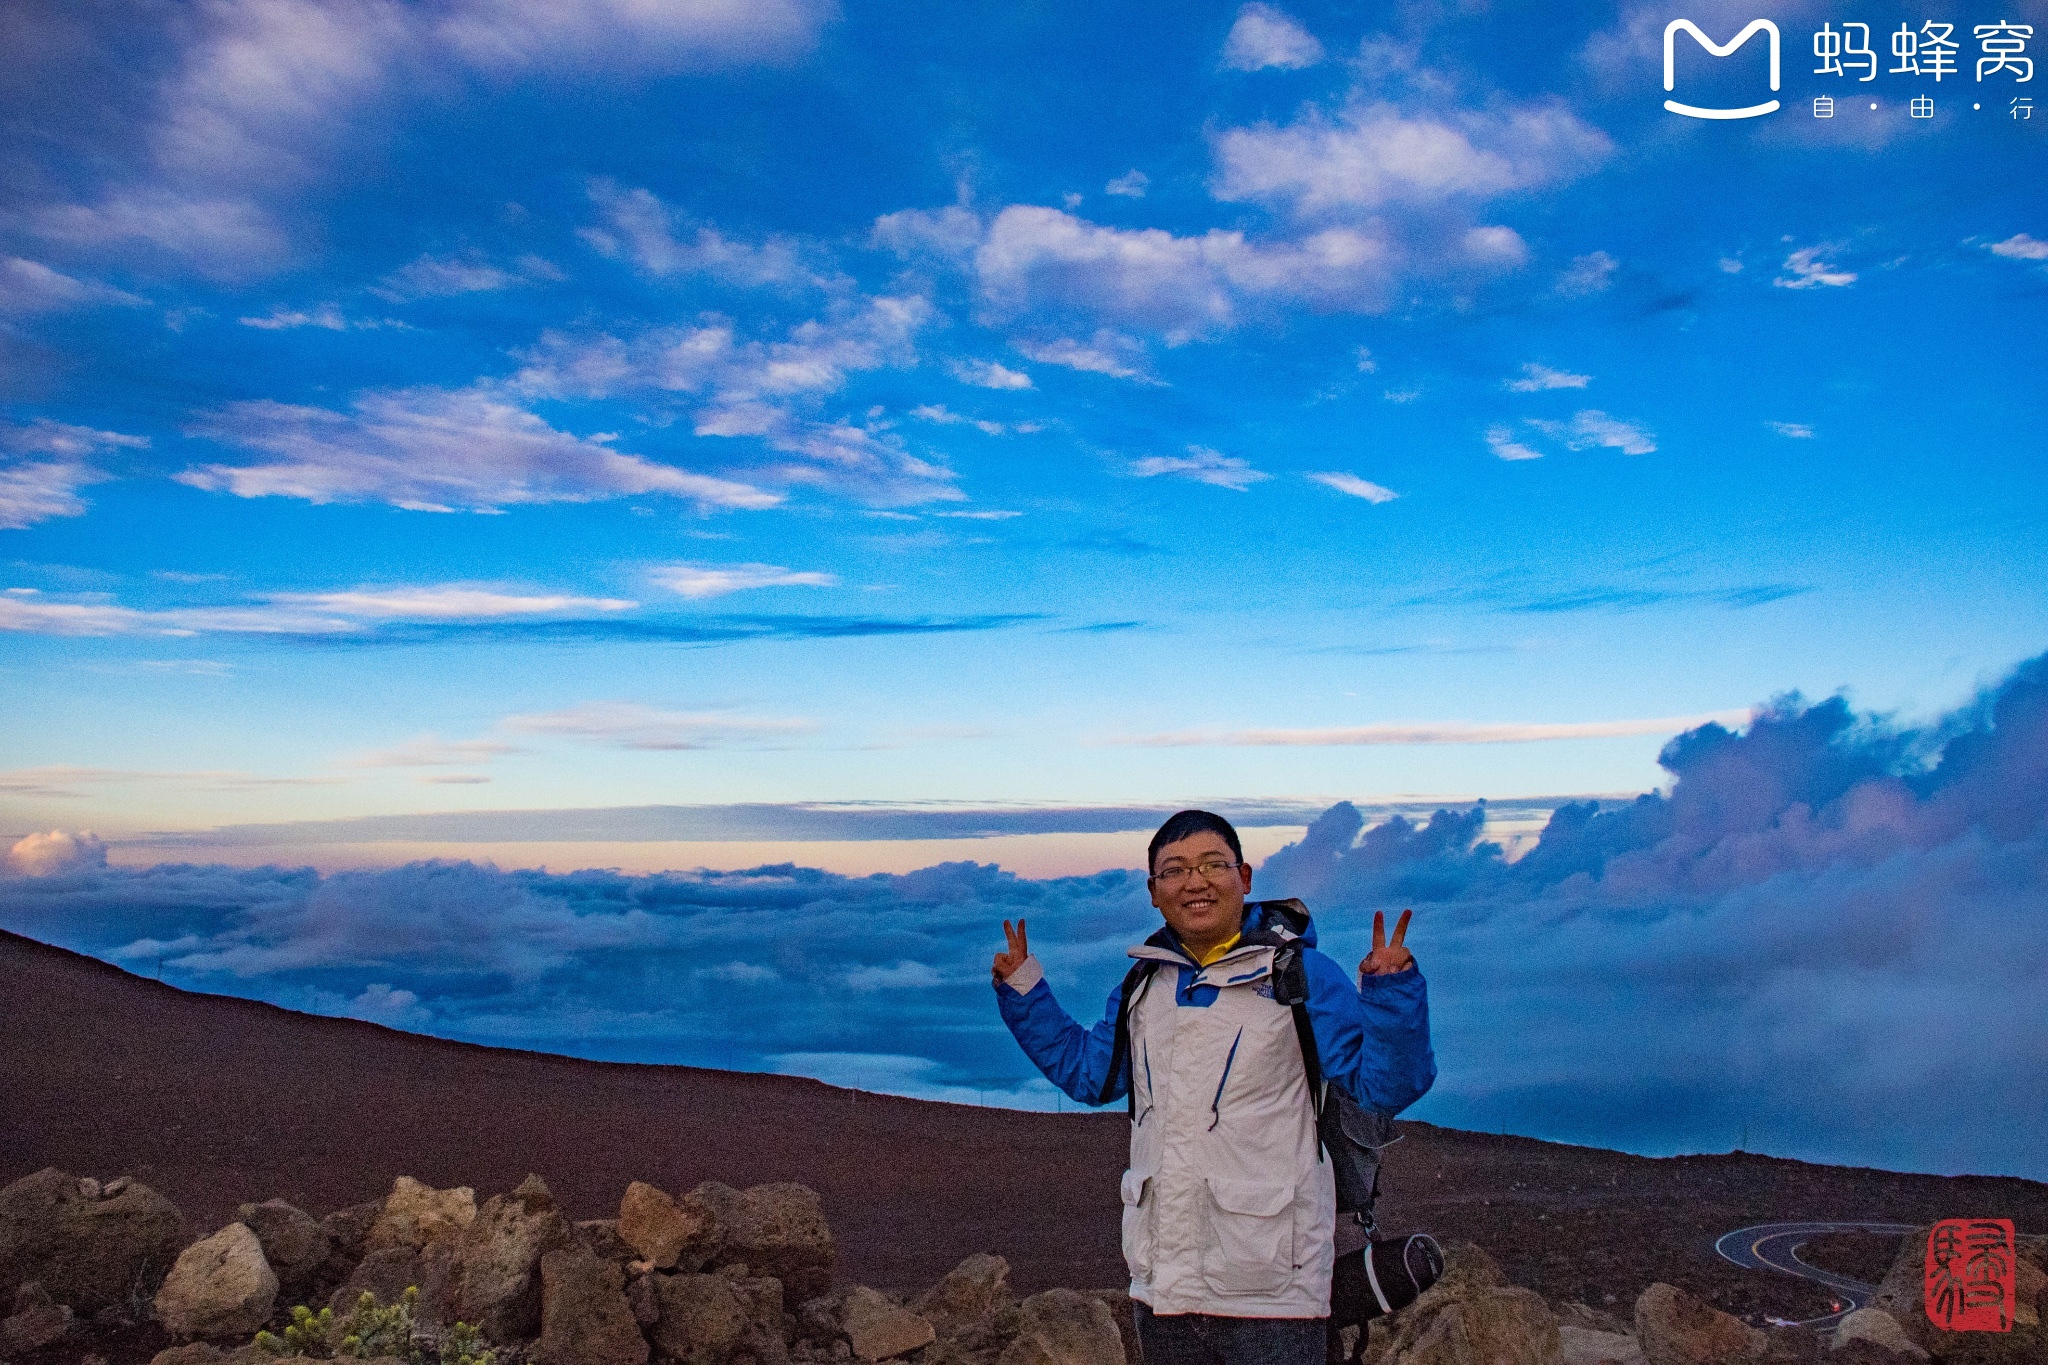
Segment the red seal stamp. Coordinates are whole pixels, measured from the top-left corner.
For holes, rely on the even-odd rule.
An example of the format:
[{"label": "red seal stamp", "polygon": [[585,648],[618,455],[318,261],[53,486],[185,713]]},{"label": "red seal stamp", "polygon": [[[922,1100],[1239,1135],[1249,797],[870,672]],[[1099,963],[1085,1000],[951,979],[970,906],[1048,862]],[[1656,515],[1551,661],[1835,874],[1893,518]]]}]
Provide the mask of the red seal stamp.
[{"label": "red seal stamp", "polygon": [[2009,1219],[1948,1219],[1935,1224],[1928,1239],[1923,1290],[1925,1312],[1934,1326],[1951,1331],[2011,1331],[2014,1319],[2017,1268],[2013,1222]]}]

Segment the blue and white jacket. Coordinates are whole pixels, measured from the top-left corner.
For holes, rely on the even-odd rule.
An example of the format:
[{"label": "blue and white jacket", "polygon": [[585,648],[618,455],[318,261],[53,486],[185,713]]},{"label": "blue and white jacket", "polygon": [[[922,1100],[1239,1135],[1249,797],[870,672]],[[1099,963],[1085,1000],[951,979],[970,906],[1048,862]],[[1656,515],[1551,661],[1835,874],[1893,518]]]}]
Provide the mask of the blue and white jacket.
[{"label": "blue and white jacket", "polygon": [[[1242,944],[1206,967],[1195,964],[1168,928],[1128,953],[1161,964],[1138,988],[1129,1017],[1130,1065],[1104,1097],[1123,987],[1111,991],[1102,1020],[1084,1029],[1057,1003],[1034,955],[996,987],[1002,1016],[1026,1054],[1067,1096],[1092,1105],[1136,1089],[1129,1168],[1122,1179],[1123,1248],[1131,1276],[1130,1294],[1159,1314],[1201,1313],[1244,1317],[1324,1317],[1329,1311],[1335,1213],[1334,1179],[1319,1147],[1292,1011],[1272,998],[1272,945]],[[1312,922],[1300,935],[1310,982],[1309,1013],[1323,1075],[1364,1107],[1393,1115],[1426,1093],[1436,1076],[1429,1036],[1426,983],[1417,969],[1352,980],[1341,966],[1317,950]],[[1254,904],[1242,930],[1289,932]]]}]

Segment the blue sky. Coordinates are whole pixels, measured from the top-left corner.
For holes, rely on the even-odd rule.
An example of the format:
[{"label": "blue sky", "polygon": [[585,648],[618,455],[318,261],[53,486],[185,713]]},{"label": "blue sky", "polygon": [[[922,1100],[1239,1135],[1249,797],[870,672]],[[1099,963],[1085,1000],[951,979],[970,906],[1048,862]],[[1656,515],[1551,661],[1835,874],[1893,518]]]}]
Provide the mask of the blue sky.
[{"label": "blue sky", "polygon": [[[1130,867],[1158,810],[1229,804],[1266,858],[1340,800],[1377,819],[1490,800],[1485,837],[1520,855],[1560,804],[1669,786],[1657,756],[1672,736],[1799,692],[1910,728],[1937,724],[2044,648],[2045,113],[2014,117],[2035,86],[1985,60],[1977,26],[2042,24],[2039,0],[1965,6],[1955,73],[1895,73],[1890,33],[1930,21],[1907,6],[1858,7],[1881,55],[1873,81],[1813,71],[1825,4],[1683,10],[1721,41],[1761,14],[1783,31],[1781,111],[1752,121],[1689,120],[1662,108],[1665,6],[1537,4],[992,6],[219,0],[207,5],[21,3],[0,20],[0,556],[0,834],[95,833],[116,869],[171,862],[332,871],[465,856],[511,868],[740,869],[784,862],[854,877],[971,859],[1039,879]],[[1718,61],[1680,41],[1676,95],[1749,104],[1767,77],[1761,39]]]}]

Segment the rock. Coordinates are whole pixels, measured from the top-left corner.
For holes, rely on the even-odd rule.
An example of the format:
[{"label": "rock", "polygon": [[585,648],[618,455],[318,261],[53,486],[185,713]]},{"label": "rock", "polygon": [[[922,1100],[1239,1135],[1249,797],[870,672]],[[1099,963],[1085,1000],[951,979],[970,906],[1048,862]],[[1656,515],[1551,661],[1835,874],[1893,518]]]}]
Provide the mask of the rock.
[{"label": "rock", "polygon": [[740,1279],[714,1274],[655,1274],[642,1278],[655,1286],[659,1317],[647,1335],[660,1351],[686,1365],[725,1365],[735,1354],[748,1354],[760,1365],[786,1365],[788,1354],[781,1330],[783,1289],[775,1279]]},{"label": "rock", "polygon": [[999,1312],[1015,1304],[1015,1298],[1008,1285],[1009,1263],[999,1255],[979,1253],[965,1259],[915,1302],[915,1310],[929,1320],[940,1337],[971,1339],[984,1334]]},{"label": "rock", "polygon": [[864,1361],[875,1362],[902,1355],[930,1344],[937,1339],[933,1324],[927,1319],[891,1301],[873,1289],[862,1286],[849,1291],[840,1307],[839,1321],[855,1356]]},{"label": "rock", "polygon": [[1596,1332],[1634,1336],[1634,1326],[1614,1314],[1593,1308],[1581,1302],[1567,1302],[1555,1310],[1561,1326],[1569,1326]]},{"label": "rock", "polygon": [[1676,1287],[1659,1282],[1642,1291],[1634,1308],[1637,1336],[1649,1365],[1741,1365],[1762,1360],[1768,1344],[1765,1334]]},{"label": "rock", "polygon": [[743,1262],[757,1275],[779,1279],[790,1297],[798,1302],[824,1293],[831,1287],[835,1250],[818,1196],[805,1186],[786,1182],[754,1186],[742,1192],[714,1182],[705,1182],[678,1203],[686,1208],[695,1200],[712,1211],[720,1237],[710,1263]]},{"label": "rock", "polygon": [[1562,1356],[1562,1337],[1556,1318],[1540,1295],[1519,1286],[1471,1284],[1426,1307],[1423,1314],[1411,1316],[1423,1303],[1421,1296],[1398,1315],[1403,1319],[1394,1336],[1387,1359],[1406,1365],[1557,1365]]},{"label": "rock", "polygon": [[71,1329],[74,1311],[68,1306],[56,1303],[37,1281],[31,1281],[18,1287],[14,1295],[11,1315],[0,1323],[0,1359],[27,1352],[59,1340]]},{"label": "rock", "polygon": [[575,1235],[540,1177],[531,1174],[513,1193],[491,1197],[456,1240],[453,1248],[460,1275],[455,1314],[494,1340],[507,1343],[536,1335],[541,1325],[542,1289],[539,1264],[544,1253],[578,1244]]},{"label": "rock", "polygon": [[573,1226],[578,1237],[590,1251],[601,1259],[611,1261],[623,1267],[636,1258],[636,1250],[618,1233],[618,1219],[600,1219],[578,1221]]},{"label": "rock", "polygon": [[432,1241],[459,1234],[472,1223],[477,1213],[473,1191],[470,1186],[438,1191],[408,1176],[399,1176],[368,1229],[363,1241],[364,1253],[393,1248],[419,1250]]},{"label": "rock", "polygon": [[269,1318],[277,1297],[278,1279],[264,1256],[259,1238],[244,1224],[236,1222],[183,1250],[153,1300],[157,1316],[167,1332],[178,1338],[239,1336],[252,1333]]},{"label": "rock", "polygon": [[222,1365],[229,1357],[218,1347],[208,1342],[193,1342],[159,1352],[150,1360],[150,1365]]},{"label": "rock", "polygon": [[1867,1340],[1889,1351],[1919,1360],[1929,1360],[1929,1353],[1908,1337],[1896,1318],[1881,1309],[1867,1307],[1847,1314],[1834,1329],[1830,1343],[1832,1349],[1839,1350],[1854,1340]]},{"label": "rock", "polygon": [[635,1320],[644,1331],[653,1328],[660,1316],[659,1283],[663,1277],[655,1274],[629,1274],[626,1286],[627,1299]]},{"label": "rock", "polygon": [[646,1365],[650,1350],[624,1290],[624,1274],[618,1264],[600,1257],[582,1244],[546,1252],[541,1259],[542,1302],[541,1335],[533,1358],[542,1365]]},{"label": "rock", "polygon": [[2041,1306],[2044,1301],[2043,1291],[2048,1289],[2048,1273],[2038,1267],[2023,1254],[2016,1263],[2016,1281],[2015,1324],[2019,1326],[2039,1326]]},{"label": "rock", "polygon": [[720,1231],[713,1207],[702,1198],[687,1198],[681,1205],[658,1187],[634,1180],[622,1197],[616,1235],[655,1268],[701,1271],[720,1241]]},{"label": "rock", "polygon": [[1026,1298],[1021,1305],[1019,1331],[999,1357],[999,1365],[1124,1365],[1123,1343],[1110,1308],[1098,1299],[1071,1290],[1055,1288]]},{"label": "rock", "polygon": [[405,1247],[390,1247],[368,1253],[357,1265],[348,1280],[333,1292],[326,1306],[332,1309],[336,1319],[345,1318],[357,1305],[363,1292],[371,1294],[379,1305],[387,1306],[397,1301],[407,1288],[420,1286],[422,1265],[421,1253]]},{"label": "rock", "polygon": [[384,1200],[379,1198],[333,1211],[320,1220],[322,1230],[328,1236],[330,1244],[330,1260],[337,1257],[345,1258],[352,1264],[363,1256],[368,1233],[383,1210]]},{"label": "rock", "polygon": [[797,1342],[829,1350],[835,1343],[845,1344],[845,1335],[840,1323],[839,1312],[845,1297],[845,1292],[836,1292],[803,1301],[794,1313]]},{"label": "rock", "polygon": [[153,1294],[184,1243],[183,1219],[171,1202],[139,1182],[118,1180],[91,1188],[52,1166],[0,1189],[0,1287],[37,1281],[54,1301],[84,1315],[136,1300],[144,1302]]},{"label": "rock", "polygon": [[331,1238],[320,1222],[307,1213],[279,1198],[259,1203],[245,1203],[237,1210],[237,1219],[254,1232],[262,1246],[265,1258],[278,1278],[281,1295],[289,1301],[309,1287],[331,1252]]},{"label": "rock", "polygon": [[1645,1365],[1645,1356],[1633,1335],[1591,1329],[1561,1321],[1558,1329],[1560,1341],[1559,1365]]},{"label": "rock", "polygon": [[[1126,1361],[1134,1362],[1142,1360],[1142,1347],[1137,1337],[1133,1305],[1127,1289],[1084,1291],[1107,1307],[1117,1325]],[[999,1309],[995,1319],[999,1330],[1016,1331],[1014,1322],[1003,1328],[1003,1313]]]}]

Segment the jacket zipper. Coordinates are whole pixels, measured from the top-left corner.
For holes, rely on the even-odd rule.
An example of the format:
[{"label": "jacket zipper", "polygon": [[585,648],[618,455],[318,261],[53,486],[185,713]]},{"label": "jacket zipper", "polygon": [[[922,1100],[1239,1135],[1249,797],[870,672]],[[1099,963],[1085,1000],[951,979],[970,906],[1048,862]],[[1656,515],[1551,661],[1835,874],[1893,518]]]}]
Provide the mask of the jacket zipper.
[{"label": "jacket zipper", "polygon": [[1220,1100],[1234,1062],[1235,1055],[1242,1038],[1244,1028],[1240,1027],[1227,1057],[1225,1066],[1212,1103],[1212,1120],[1208,1130],[1213,1131],[1220,1121]]}]

